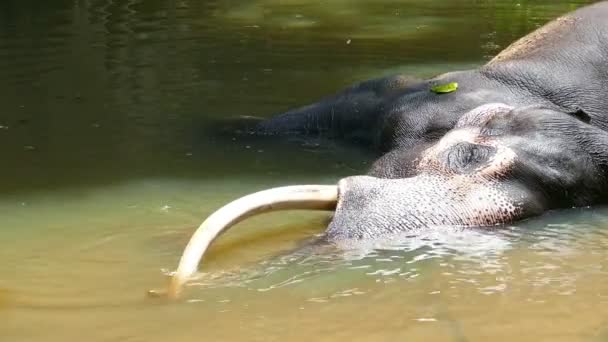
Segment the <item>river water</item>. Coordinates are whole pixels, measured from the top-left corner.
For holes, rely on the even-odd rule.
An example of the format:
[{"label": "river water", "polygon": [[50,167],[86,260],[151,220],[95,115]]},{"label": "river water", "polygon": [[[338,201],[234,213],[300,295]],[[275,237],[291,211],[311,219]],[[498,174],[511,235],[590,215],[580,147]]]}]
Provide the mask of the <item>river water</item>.
[{"label": "river water", "polygon": [[236,197],[273,186],[308,183],[334,184],[342,176],[364,173],[374,154],[341,144],[314,140],[266,141],[233,133],[231,122],[240,117],[265,117],[315,100],[359,80],[400,72],[420,77],[481,65],[514,40],[560,14],[582,5],[584,1],[507,1],[219,0],[67,0],[59,1],[5,0],[0,3],[0,317],[1,341],[384,341],[393,340],[458,341],[513,340],[524,341],[608,341],[608,207],[561,210],[513,226],[488,230],[438,229],[413,233],[400,241],[372,244],[348,251],[313,251],[303,246],[326,226],[328,214],[303,212],[276,213],[248,220],[220,239],[178,303],[148,298],[145,291],[165,285],[165,275],[173,270],[191,233],[209,213]]}]

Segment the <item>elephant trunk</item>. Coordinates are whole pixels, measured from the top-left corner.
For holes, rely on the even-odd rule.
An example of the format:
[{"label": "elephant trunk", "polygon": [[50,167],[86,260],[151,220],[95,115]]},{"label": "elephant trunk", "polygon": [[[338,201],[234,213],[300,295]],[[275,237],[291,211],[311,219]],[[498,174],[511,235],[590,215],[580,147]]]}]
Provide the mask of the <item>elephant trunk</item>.
[{"label": "elephant trunk", "polygon": [[449,175],[429,174],[400,179],[386,179],[367,176],[356,176],[343,179],[339,182],[340,199],[332,220],[324,235],[327,240],[336,242],[350,240],[382,238],[403,232],[432,227],[452,226],[467,227],[493,226],[507,223],[537,214],[542,212],[542,205],[528,189],[517,182],[509,182],[466,175]]}]

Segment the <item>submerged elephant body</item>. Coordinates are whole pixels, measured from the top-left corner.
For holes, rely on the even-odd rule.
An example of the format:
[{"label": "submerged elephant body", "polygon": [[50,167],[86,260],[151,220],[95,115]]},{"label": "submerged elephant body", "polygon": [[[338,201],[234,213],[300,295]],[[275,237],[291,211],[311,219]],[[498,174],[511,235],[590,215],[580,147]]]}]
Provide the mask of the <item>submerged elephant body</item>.
[{"label": "submerged elephant body", "polygon": [[[236,205],[240,211],[233,213],[222,212],[209,220],[222,223],[204,223],[189,244],[172,283],[171,292],[175,296],[186,279],[194,271],[209,243],[230,226],[255,212],[301,207],[336,210],[323,238],[328,241],[377,237],[415,229],[442,226],[494,226],[537,215],[549,209],[599,204],[608,201],[608,2],[601,2],[573,12],[548,24],[516,42],[479,69],[448,73],[425,81],[416,81],[400,75],[364,82],[314,104],[281,114],[259,124],[254,132],[269,135],[307,134],[354,140],[378,150],[382,155],[373,165],[367,175],[344,178],[333,188],[280,189],[271,196],[285,196],[285,200],[268,201],[268,193],[250,197],[259,204]],[[442,94],[431,91],[432,87],[458,82],[458,91]]]},{"label": "submerged elephant body", "polygon": [[[547,209],[597,204],[606,200],[608,117],[608,2],[601,2],[573,12],[555,20],[514,43],[479,69],[447,73],[425,81],[415,81],[400,75],[364,82],[314,104],[278,115],[260,124],[256,131],[265,134],[315,134],[357,140],[384,153],[374,164],[366,177],[345,179],[340,184],[340,197],[336,213],[327,233],[330,238],[375,236],[406,229],[442,225],[484,226],[506,223],[541,213]],[[448,93],[431,92],[433,87],[457,82],[458,90]]]}]

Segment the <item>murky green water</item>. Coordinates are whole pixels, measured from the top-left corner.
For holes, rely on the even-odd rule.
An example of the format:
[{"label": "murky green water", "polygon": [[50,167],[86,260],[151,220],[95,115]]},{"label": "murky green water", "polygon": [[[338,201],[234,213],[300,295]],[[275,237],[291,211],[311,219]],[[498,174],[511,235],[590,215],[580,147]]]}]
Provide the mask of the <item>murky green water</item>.
[{"label": "murky green water", "polygon": [[308,0],[204,1],[173,0],[129,1],[4,1],[0,5],[0,318],[2,341],[287,341],[376,341],[399,340],[452,341],[514,340],[608,341],[608,208],[590,208],[556,212],[500,231],[450,230],[420,232],[399,243],[373,245],[343,253],[290,253],[324,228],[327,215],[303,212],[275,214],[248,220],[218,242],[183,302],[171,303],[145,298],[145,290],[163,285],[164,273],[173,269],[192,231],[210,212],[235,197],[272,186],[303,183],[333,183],[342,176],[365,172],[370,153],[314,141],[269,142],[238,136],[210,134],[220,121],[242,116],[267,116],[311,101],[358,80],[398,72],[421,76],[480,65],[515,39],[583,1],[312,1]]}]

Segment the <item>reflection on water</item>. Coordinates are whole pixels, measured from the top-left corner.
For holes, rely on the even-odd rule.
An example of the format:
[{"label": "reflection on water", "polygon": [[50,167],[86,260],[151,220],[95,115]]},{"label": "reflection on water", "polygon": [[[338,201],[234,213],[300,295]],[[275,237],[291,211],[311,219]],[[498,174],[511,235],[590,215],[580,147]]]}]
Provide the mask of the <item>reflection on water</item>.
[{"label": "reflection on water", "polygon": [[417,340],[472,341],[501,337],[522,340],[606,341],[608,309],[608,210],[601,208],[560,211],[510,227],[488,230],[439,229],[415,232],[391,241],[370,241],[354,246],[321,246],[309,243],[326,225],[328,214],[299,212],[273,214],[246,221],[219,240],[179,304],[145,298],[146,289],[163,285],[163,274],[172,271],[191,231],[214,209],[243,194],[273,186],[302,183],[333,183],[342,176],[364,172],[373,155],[334,143],[313,141],[278,142],[212,132],[237,116],[266,116],[316,99],[358,80],[398,72],[421,76],[479,65],[518,37],[584,1],[288,1],[92,0],[41,2],[7,0],[0,3],[0,190],[0,275],[0,336],[13,341],[119,340],[138,341],[261,340]]}]

